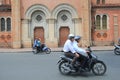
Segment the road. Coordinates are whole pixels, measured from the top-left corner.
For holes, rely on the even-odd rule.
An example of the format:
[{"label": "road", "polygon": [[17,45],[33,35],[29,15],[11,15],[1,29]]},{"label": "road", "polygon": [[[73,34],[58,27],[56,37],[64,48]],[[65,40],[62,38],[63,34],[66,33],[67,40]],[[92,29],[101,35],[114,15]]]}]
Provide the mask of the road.
[{"label": "road", "polygon": [[18,53],[0,53],[0,80],[118,80],[120,75],[120,56],[115,55],[114,56],[113,51],[96,51],[95,53],[98,57],[99,59],[104,61],[106,63],[107,67],[107,72],[102,76],[96,76],[91,72],[92,73],[87,73],[71,75],[66,76],[59,73],[58,68],[57,62],[60,58],[59,57],[64,53],[60,52],[53,52],[50,54],[43,54],[45,53],[37,54],[33,54],[32,52]]}]

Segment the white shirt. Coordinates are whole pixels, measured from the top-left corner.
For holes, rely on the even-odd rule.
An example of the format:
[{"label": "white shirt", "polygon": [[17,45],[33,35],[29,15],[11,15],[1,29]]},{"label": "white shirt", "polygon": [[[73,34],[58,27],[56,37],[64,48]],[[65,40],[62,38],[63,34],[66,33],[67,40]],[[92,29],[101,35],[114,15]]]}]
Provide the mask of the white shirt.
[{"label": "white shirt", "polygon": [[69,52],[69,51],[73,53],[76,53],[76,51],[75,51],[73,46],[73,42],[68,39],[65,43],[63,49],[64,52]]},{"label": "white shirt", "polygon": [[73,43],[74,49],[76,52],[82,55],[87,57],[88,56],[86,52],[87,51],[79,47],[77,41],[74,41]]}]

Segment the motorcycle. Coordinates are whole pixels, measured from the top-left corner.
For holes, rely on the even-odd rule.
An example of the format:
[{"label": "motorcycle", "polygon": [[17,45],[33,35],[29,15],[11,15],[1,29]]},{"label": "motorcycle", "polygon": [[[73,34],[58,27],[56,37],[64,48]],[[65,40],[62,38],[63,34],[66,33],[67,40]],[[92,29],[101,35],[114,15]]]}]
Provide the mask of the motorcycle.
[{"label": "motorcycle", "polygon": [[115,44],[114,46],[115,48],[114,47],[114,52],[116,55],[120,55],[120,46]]},{"label": "motorcycle", "polygon": [[106,71],[107,68],[104,62],[100,60],[98,60],[96,55],[93,54],[93,52],[90,47],[86,48],[88,49],[89,53],[87,62],[85,64],[86,66],[84,70],[81,66],[81,62],[80,61],[76,61],[75,65],[76,65],[74,69],[71,69],[70,63],[71,64],[72,63],[72,59],[68,57],[64,56],[66,55],[62,56],[61,57],[61,58],[58,62],[59,65],[58,66],[60,73],[66,75],[73,73],[81,72],[79,73],[84,72],[88,72],[92,71],[95,75],[104,75]]},{"label": "motorcycle", "polygon": [[45,45],[44,46],[42,49],[35,47],[34,47],[32,52],[35,54],[42,52],[46,52],[44,53],[49,54],[51,53],[51,49],[49,48]]}]

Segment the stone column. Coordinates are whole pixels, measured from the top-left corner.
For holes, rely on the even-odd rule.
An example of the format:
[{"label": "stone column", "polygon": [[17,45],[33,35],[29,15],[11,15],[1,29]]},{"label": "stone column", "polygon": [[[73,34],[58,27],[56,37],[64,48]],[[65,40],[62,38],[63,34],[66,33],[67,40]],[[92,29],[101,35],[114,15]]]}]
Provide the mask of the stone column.
[{"label": "stone column", "polygon": [[[82,37],[83,38],[83,33],[82,20],[81,18],[75,18],[73,19],[75,30],[75,35],[78,35]],[[79,42],[79,44],[77,45],[82,46],[82,44],[83,40],[82,42],[83,39]]]},{"label": "stone column", "polygon": [[119,29],[118,25],[114,25],[114,43],[118,44],[118,34],[119,36],[118,32],[119,34]]},{"label": "stone column", "polygon": [[74,18],[73,20],[75,28],[75,35],[83,36],[83,35],[82,32],[83,34],[82,27],[82,19],[80,18]]},{"label": "stone column", "polygon": [[30,37],[29,36],[29,20],[28,19],[24,19],[23,21],[22,19],[22,47],[27,47],[27,48],[32,46]]},{"label": "stone column", "polygon": [[11,0],[12,14],[12,29],[13,43],[13,48],[21,48],[21,28],[20,25],[21,27],[20,22],[21,24],[20,17],[20,0]]},{"label": "stone column", "polygon": [[55,39],[55,33],[56,35],[55,30],[55,19],[47,19],[48,25],[49,25],[48,32],[48,36],[49,36],[47,40],[46,41],[47,45],[51,47],[58,47],[58,42],[56,37]]},{"label": "stone column", "polygon": [[6,4],[10,5],[10,0],[6,0]]},{"label": "stone column", "polygon": [[83,39],[82,37],[83,41],[83,47],[85,45],[89,46],[87,45],[90,45],[91,39],[91,23],[90,25],[91,21],[90,23],[91,19],[90,21],[91,17],[90,15],[91,13],[90,7],[91,8],[89,4],[91,3],[89,1],[91,0],[82,0],[83,4],[82,5],[83,8],[82,9],[83,14],[82,12],[82,19],[83,17],[82,21],[83,35]]}]

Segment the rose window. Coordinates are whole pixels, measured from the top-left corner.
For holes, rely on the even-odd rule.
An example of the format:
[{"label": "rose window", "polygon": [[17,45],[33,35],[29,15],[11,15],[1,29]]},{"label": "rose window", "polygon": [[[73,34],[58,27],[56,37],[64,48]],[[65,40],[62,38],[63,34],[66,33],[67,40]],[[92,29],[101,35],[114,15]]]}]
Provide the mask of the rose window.
[{"label": "rose window", "polygon": [[42,19],[41,15],[37,15],[36,18],[37,21],[41,21]]},{"label": "rose window", "polygon": [[65,21],[69,18],[65,15],[62,15],[61,18],[64,22]]}]

